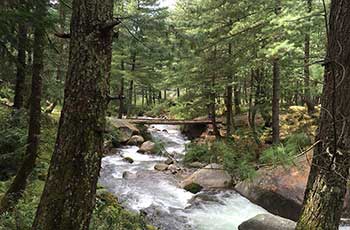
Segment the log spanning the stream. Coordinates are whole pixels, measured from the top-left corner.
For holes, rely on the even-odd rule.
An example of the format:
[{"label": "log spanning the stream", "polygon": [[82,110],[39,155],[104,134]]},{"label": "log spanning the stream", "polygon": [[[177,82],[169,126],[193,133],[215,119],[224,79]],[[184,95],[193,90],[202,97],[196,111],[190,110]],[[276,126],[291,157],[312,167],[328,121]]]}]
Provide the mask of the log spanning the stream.
[{"label": "log spanning the stream", "polygon": [[[184,120],[166,119],[138,119],[134,118],[136,119],[121,119],[123,120],[133,124],[156,124],[173,125],[177,125],[196,124],[201,124],[205,125],[208,124],[212,124],[212,120],[208,119],[204,120]],[[219,121],[215,122],[218,123],[222,123]]]}]

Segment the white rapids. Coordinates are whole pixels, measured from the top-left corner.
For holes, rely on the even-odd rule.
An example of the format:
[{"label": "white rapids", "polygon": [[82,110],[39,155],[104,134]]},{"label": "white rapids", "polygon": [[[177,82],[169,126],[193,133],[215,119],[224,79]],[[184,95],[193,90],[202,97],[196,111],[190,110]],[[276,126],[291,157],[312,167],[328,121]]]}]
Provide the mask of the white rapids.
[{"label": "white rapids", "polygon": [[[137,153],[138,147],[132,146],[127,146],[119,149],[115,155],[108,156],[103,158],[100,180],[99,182],[110,191],[115,194],[125,207],[131,210],[150,212],[153,220],[154,224],[164,230],[237,230],[240,223],[253,217],[258,214],[267,213],[264,209],[252,203],[234,191],[212,191],[202,192],[198,195],[207,197],[196,202],[195,195],[178,187],[177,182],[173,176],[153,170],[155,164],[165,160],[166,158],[162,156],[145,155]],[[149,130],[154,139],[162,142],[167,152],[172,153],[185,154],[185,145],[188,141],[181,133],[177,126],[161,125],[155,125]],[[123,180],[123,172],[136,175]],[[134,163],[130,164],[122,159],[125,157],[129,157],[133,159]]]}]

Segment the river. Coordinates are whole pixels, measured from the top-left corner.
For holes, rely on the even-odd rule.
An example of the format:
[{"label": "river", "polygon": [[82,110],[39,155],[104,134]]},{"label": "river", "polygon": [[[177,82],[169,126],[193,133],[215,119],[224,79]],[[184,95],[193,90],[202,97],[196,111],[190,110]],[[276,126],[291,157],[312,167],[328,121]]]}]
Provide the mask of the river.
[{"label": "river", "polygon": [[[113,155],[107,156],[103,158],[100,178],[99,182],[111,192],[116,195],[121,203],[127,208],[134,211],[146,213],[148,218],[156,226],[164,230],[237,230],[240,223],[253,217],[258,214],[267,213],[264,209],[248,201],[248,200],[232,190],[215,190],[203,191],[199,194],[195,195],[178,187],[178,182],[173,175],[154,170],[154,165],[167,159],[161,156],[147,155],[137,153],[138,147],[134,146],[128,146],[120,149]],[[167,152],[172,153],[185,154],[185,149],[186,139],[181,133],[177,126],[153,125],[150,131],[153,138],[162,142]],[[133,165],[123,160],[124,157],[131,157],[134,161]],[[129,177],[123,178],[123,172],[129,172]]]}]

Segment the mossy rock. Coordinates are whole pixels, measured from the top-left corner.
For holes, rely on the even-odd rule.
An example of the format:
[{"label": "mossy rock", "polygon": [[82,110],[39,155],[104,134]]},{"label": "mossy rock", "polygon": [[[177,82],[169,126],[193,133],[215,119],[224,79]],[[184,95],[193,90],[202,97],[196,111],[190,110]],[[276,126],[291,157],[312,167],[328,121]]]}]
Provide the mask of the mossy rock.
[{"label": "mossy rock", "polygon": [[201,185],[195,183],[191,183],[187,185],[184,188],[185,190],[190,192],[194,194],[196,194],[200,192],[203,188]]},{"label": "mossy rock", "polygon": [[135,162],[134,161],[131,157],[126,157],[124,158],[123,159],[123,160],[131,164]]}]

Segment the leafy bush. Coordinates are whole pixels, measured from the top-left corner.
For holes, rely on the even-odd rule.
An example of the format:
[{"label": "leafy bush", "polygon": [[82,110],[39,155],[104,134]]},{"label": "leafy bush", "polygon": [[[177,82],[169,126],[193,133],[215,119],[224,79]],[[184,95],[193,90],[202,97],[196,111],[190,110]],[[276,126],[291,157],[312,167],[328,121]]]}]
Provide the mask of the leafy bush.
[{"label": "leafy bush", "polygon": [[188,144],[186,147],[187,152],[186,153],[183,160],[185,164],[187,164],[198,161],[198,162],[209,163],[210,163],[211,157],[208,146],[203,144],[201,145],[190,143],[192,144]]},{"label": "leafy bush", "polygon": [[92,230],[108,230],[112,229],[119,230],[146,230],[147,226],[143,218],[139,215],[135,213],[131,213],[120,206],[117,199],[111,194],[103,190],[99,190],[97,195],[96,204],[93,216],[91,221],[90,228]]},{"label": "leafy bush", "polygon": [[255,173],[255,169],[254,156],[251,152],[246,152],[242,151],[237,147],[237,143],[233,143],[229,141],[215,141],[211,146],[205,145],[188,144],[187,148],[187,152],[184,158],[184,163],[187,164],[197,161],[204,163],[218,163],[223,165],[226,171],[235,177],[239,177],[240,179],[244,179],[253,177]]},{"label": "leafy bush", "polygon": [[280,164],[285,165],[289,165],[293,163],[294,158],[300,151],[306,147],[311,144],[311,139],[304,133],[299,133],[291,135],[287,138],[285,142],[275,146],[273,146],[265,150],[262,154],[260,158],[260,162],[264,164],[269,164],[278,165]]},{"label": "leafy bush", "polygon": [[25,151],[27,132],[26,128],[27,124],[26,120],[22,111],[12,115],[10,109],[0,105],[0,180],[5,180],[14,175],[16,171],[18,166],[21,161]]}]

